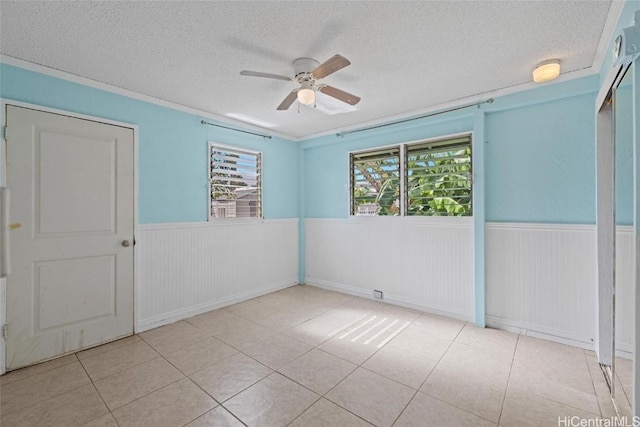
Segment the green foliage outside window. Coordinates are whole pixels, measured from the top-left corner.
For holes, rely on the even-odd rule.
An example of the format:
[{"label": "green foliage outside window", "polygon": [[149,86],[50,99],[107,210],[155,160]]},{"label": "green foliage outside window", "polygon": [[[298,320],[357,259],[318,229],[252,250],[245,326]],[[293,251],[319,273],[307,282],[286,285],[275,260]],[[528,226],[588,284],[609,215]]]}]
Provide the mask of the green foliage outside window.
[{"label": "green foliage outside window", "polygon": [[[352,173],[352,215],[396,216],[401,214],[400,205],[405,202],[405,216],[470,216],[472,212],[472,194],[471,151],[470,136],[422,144],[405,145],[406,160],[400,169],[400,151],[398,147],[386,149],[378,149],[351,155]],[[400,173],[403,169],[405,193],[401,198],[400,189]]]}]

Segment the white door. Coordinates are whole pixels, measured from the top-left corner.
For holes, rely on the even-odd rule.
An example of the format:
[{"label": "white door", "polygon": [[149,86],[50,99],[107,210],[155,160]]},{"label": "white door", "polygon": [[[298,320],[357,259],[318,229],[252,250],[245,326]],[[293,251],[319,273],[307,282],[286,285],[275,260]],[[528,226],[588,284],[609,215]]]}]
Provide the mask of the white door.
[{"label": "white door", "polygon": [[7,280],[7,371],[76,350],[112,340],[133,333],[133,304],[134,152],[133,129],[15,106],[7,105],[6,115],[7,165],[7,187],[11,190],[9,251],[11,270]]}]

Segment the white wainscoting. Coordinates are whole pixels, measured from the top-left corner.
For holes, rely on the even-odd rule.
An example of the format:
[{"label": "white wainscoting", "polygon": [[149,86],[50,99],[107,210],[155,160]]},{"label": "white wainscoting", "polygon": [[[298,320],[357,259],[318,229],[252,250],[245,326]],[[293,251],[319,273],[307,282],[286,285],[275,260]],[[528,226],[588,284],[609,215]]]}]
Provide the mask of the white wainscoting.
[{"label": "white wainscoting", "polygon": [[[595,225],[571,225],[504,223],[489,223],[486,227],[486,297],[487,323],[492,326],[521,332],[592,349],[596,324],[596,242]],[[633,340],[634,297],[633,246],[634,236],[632,227],[618,227],[616,250],[616,291],[618,297],[616,303],[616,334],[617,348],[622,356],[631,351]]]},{"label": "white wainscoting", "polygon": [[194,223],[141,225],[136,240],[137,273],[136,296],[136,331],[139,332],[290,286],[297,283],[298,271],[298,219],[275,219],[260,221],[226,221],[219,223]]},{"label": "white wainscoting", "polygon": [[[385,301],[459,319],[473,320],[473,224],[471,218],[437,218],[357,217],[341,219],[306,219],[306,283],[356,295],[371,298],[374,289],[383,290]],[[487,322],[491,326],[592,349],[596,323],[596,254],[595,225],[508,223],[487,223],[486,228],[486,298]],[[632,227],[618,227],[617,235],[616,290],[616,342],[619,355],[628,357],[632,351],[634,327],[634,236]]]},{"label": "white wainscoting", "polygon": [[473,218],[352,217],[343,219],[305,219],[306,283],[355,295],[372,298],[373,289],[384,291],[384,301],[433,313],[470,321],[473,316]]},{"label": "white wainscoting", "polygon": [[615,322],[616,338],[616,348],[624,352],[630,357],[633,353],[635,326],[635,314],[634,310],[635,304],[635,254],[634,250],[635,238],[633,227],[618,227],[616,245],[616,318]]}]

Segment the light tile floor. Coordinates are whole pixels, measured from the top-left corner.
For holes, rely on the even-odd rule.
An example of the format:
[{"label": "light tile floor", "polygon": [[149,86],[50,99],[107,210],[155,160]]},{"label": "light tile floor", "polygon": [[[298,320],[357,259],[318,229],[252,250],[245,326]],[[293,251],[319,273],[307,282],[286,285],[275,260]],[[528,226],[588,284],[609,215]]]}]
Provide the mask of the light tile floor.
[{"label": "light tile floor", "polygon": [[[614,416],[614,410],[593,352],[497,330],[477,328],[470,324],[308,286],[296,286],[271,294],[4,375],[0,379],[0,425],[5,426],[260,426],[558,426],[558,417],[577,416],[588,419]],[[621,359],[617,361],[619,402],[623,414],[630,414],[631,362]]]}]

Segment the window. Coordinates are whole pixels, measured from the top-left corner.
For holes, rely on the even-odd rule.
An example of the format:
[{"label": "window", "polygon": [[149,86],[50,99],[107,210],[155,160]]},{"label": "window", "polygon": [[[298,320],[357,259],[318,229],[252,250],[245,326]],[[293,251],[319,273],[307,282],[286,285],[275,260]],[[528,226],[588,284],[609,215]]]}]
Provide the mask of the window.
[{"label": "window", "polygon": [[261,153],[226,147],[220,145],[210,144],[210,218],[262,218],[261,160]]},{"label": "window", "polygon": [[470,216],[472,212],[471,136],[467,135],[434,141],[406,144],[354,153],[350,154],[351,176],[351,214],[361,216],[386,216],[390,215],[425,216]]},{"label": "window", "polygon": [[405,149],[406,155],[405,191],[406,195],[406,214],[412,216],[468,216],[472,214],[471,207],[471,189],[472,185],[471,164],[471,143],[470,136],[459,138],[421,144],[407,145]]},{"label": "window", "polygon": [[398,146],[393,148],[383,149],[351,154],[351,161],[352,215],[397,215],[400,211],[400,152]]}]

